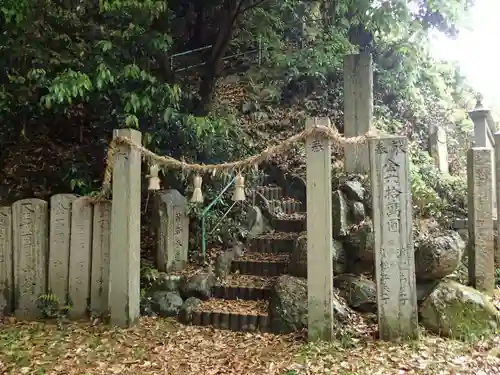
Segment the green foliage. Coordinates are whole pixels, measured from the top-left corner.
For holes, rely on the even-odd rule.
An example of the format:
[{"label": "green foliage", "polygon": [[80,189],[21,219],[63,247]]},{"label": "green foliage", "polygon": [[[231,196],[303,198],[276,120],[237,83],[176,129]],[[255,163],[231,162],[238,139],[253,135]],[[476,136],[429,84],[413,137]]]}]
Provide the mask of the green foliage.
[{"label": "green foliage", "polygon": [[[108,0],[99,2],[83,0],[74,5],[48,0],[5,0],[0,7],[0,64],[4,67],[0,75],[0,144],[36,139],[43,130],[48,139],[63,140],[71,145],[88,142],[102,151],[108,143],[112,129],[126,127],[141,129],[143,144],[154,152],[189,161],[215,163],[243,157],[261,147],[250,145],[234,111],[215,105],[207,115],[199,116],[198,104],[213,94],[214,81],[225,72],[214,56],[243,52],[258,45],[263,47],[263,65],[258,68],[268,87],[283,88],[295,80],[306,87],[312,82],[313,90],[304,90],[307,95],[320,86],[328,93],[316,99],[321,109],[310,108],[310,101],[303,104],[307,116],[328,113],[341,123],[342,91],[341,75],[343,55],[368,47],[374,56],[375,114],[377,127],[388,132],[407,135],[411,144],[411,180],[416,214],[438,218],[465,212],[463,171],[471,127],[464,108],[470,107],[475,94],[465,81],[455,63],[437,61],[430,53],[429,29],[435,29],[453,35],[466,18],[471,1],[429,0],[412,2],[360,0],[311,2],[302,0],[270,1],[240,1],[227,2]],[[54,173],[59,183],[78,194],[90,194],[99,187],[103,156],[71,161]],[[232,204],[230,189],[206,217],[209,242],[222,243],[236,236],[245,207],[240,205],[221,221]],[[453,177],[441,177],[426,153],[430,126],[441,126],[447,129]],[[171,54],[205,45],[217,45],[210,51],[178,57],[181,66],[198,65],[202,67],[175,73],[171,61]],[[204,180],[205,203],[212,202],[228,181],[217,177]],[[190,208],[193,232],[200,234],[200,206]],[[180,189],[189,192],[182,173],[168,171],[168,180],[180,181]],[[228,12],[236,11],[234,24],[227,26]],[[279,93],[273,93],[269,106],[278,104]],[[237,64],[228,63],[229,68],[239,69]],[[254,64],[239,56],[240,62]],[[199,248],[199,241],[191,247]]]},{"label": "green foliage", "polygon": [[50,294],[40,295],[37,299],[37,304],[38,308],[41,312],[44,318],[49,319],[58,319],[66,317],[71,309],[71,304],[62,304],[58,297],[56,295],[49,293]]}]

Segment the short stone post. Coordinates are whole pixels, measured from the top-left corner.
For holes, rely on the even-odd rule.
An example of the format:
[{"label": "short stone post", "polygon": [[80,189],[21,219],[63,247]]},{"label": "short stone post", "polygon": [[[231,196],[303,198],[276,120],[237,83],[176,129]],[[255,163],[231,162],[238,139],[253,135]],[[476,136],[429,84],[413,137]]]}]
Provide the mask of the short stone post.
[{"label": "short stone post", "polygon": [[492,293],[495,288],[494,247],[494,233],[492,203],[492,150],[487,147],[474,147],[468,151],[467,160],[468,194],[468,226],[469,232],[468,261],[469,281],[471,285],[477,289],[487,293]]},{"label": "short stone post", "polygon": [[412,209],[411,186],[409,180],[409,159],[407,153],[407,137],[395,136],[384,136],[368,139],[371,175],[371,182],[373,201],[373,228],[375,244],[375,273],[377,289],[378,318],[380,338],[384,340],[409,339],[418,339],[418,314],[415,273],[414,252],[412,233]]},{"label": "short stone post", "polygon": [[68,285],[69,295],[72,306],[69,315],[72,319],[79,319],[86,316],[89,308],[91,260],[92,241],[93,208],[92,201],[87,197],[80,197],[72,202],[71,227],[69,274],[69,281]]},{"label": "short stone post", "polygon": [[[332,233],[332,193],[331,170],[331,142],[327,137],[320,136],[310,136],[306,141],[307,167],[307,232],[308,236],[307,247],[308,317],[308,340],[313,341],[318,339],[332,341],[334,337],[334,321],[332,300],[333,296]],[[319,118],[315,119],[307,119],[306,128],[310,128],[316,125],[331,127],[329,118]]]},{"label": "short stone post", "polygon": [[441,127],[436,126],[431,128],[429,139],[430,147],[430,153],[434,161],[435,166],[439,169],[440,172],[444,174],[448,174],[449,172],[448,152],[447,145],[447,137],[445,129]]},{"label": "short stone post", "polygon": [[[109,294],[110,320],[111,324],[121,327],[127,327],[133,325],[139,317],[140,311],[139,301],[140,297],[140,210],[141,188],[141,156],[139,151],[127,145],[121,145],[115,154],[113,162],[112,195],[111,231],[110,248],[110,289]],[[114,137],[126,137],[136,144],[141,145],[141,132],[131,129],[120,129],[114,131]]]},{"label": "short stone post", "polygon": [[92,312],[100,314],[107,314],[109,309],[108,301],[109,297],[109,264],[110,242],[111,218],[111,209],[112,205],[110,201],[99,201],[94,204],[92,240],[92,256],[91,277],[90,290],[91,288],[90,304]]},{"label": "short stone post", "polygon": [[[500,180],[499,182],[500,176],[500,132],[496,132],[494,136],[495,144],[495,163],[494,167],[496,180],[495,187],[496,193],[497,213],[500,212]],[[494,259],[495,257],[495,268],[500,267],[500,228],[499,221],[498,218],[494,224],[496,231],[497,238]]]},{"label": "short stone post", "polygon": [[26,199],[15,202],[12,206],[13,218],[13,249],[15,297],[15,314],[17,318],[30,320],[39,318],[41,314],[38,304],[38,298],[47,293],[47,269],[49,233],[49,211],[48,202],[40,199]]},{"label": "short stone post", "polygon": [[48,280],[48,292],[56,296],[60,304],[64,305],[68,302],[69,270],[70,244],[72,203],[77,197],[73,194],[56,194],[50,198],[50,224],[49,247]]},{"label": "short stone post", "polygon": [[12,208],[7,206],[5,207],[0,207],[0,316],[9,314],[13,312],[14,292],[13,260],[12,227]]},{"label": "short stone post", "polygon": [[[344,56],[344,134],[346,138],[352,137],[361,136],[368,132],[372,126],[373,116],[373,78],[372,55],[363,51],[362,53]],[[368,150],[366,144],[345,144],[344,148],[345,152],[345,171],[348,173],[367,173],[369,170],[369,165]]]},{"label": "short stone post", "polygon": [[157,250],[157,260],[156,265],[159,271],[163,272],[176,271],[182,270],[188,262],[189,223],[189,218],[187,214],[187,200],[177,189],[169,189],[157,192],[154,202],[154,221],[156,236]]},{"label": "short stone post", "polygon": [[[485,147],[494,150],[495,146],[494,134],[496,131],[490,110],[486,108],[484,108],[480,100],[478,100],[475,108],[469,112],[469,116],[473,122],[474,126],[474,138],[473,147]],[[495,184],[496,184],[495,167],[490,172],[492,175],[492,198],[493,218],[496,219],[497,217],[496,189]],[[491,153],[491,165],[493,168],[494,162],[494,153]]]}]

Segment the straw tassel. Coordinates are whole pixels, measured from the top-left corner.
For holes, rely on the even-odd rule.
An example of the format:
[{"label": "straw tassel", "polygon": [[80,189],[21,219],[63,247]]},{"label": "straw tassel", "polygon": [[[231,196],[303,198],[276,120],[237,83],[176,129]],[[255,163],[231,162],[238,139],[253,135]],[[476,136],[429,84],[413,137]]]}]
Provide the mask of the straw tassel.
[{"label": "straw tassel", "polygon": [[158,176],[159,170],[159,166],[155,164],[150,166],[150,171],[148,176],[149,180],[148,190],[151,191],[155,191],[160,190],[160,180]]},{"label": "straw tassel", "polygon": [[202,203],[204,199],[203,196],[201,188],[202,184],[202,177],[198,175],[197,174],[194,178],[194,190],[191,198],[191,202],[196,203]]},{"label": "straw tassel", "polygon": [[235,180],[235,188],[232,199],[234,201],[243,201],[247,198],[245,197],[244,184],[244,178],[239,172]]}]

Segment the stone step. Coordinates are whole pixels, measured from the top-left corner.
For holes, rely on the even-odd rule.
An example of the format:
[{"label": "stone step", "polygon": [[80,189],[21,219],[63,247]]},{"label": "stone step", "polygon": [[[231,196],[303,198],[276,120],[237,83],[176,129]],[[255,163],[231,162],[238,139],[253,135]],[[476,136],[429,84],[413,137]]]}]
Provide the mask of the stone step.
[{"label": "stone step", "polygon": [[272,213],[277,214],[281,213],[286,214],[304,213],[304,207],[303,203],[292,198],[284,198],[280,200],[273,200],[269,201],[270,206]]},{"label": "stone step", "polygon": [[284,253],[265,253],[249,252],[244,255],[233,260],[232,265],[232,272],[233,272],[245,275],[266,276],[279,276],[288,272],[288,266],[290,258],[290,254]]},{"label": "stone step", "polygon": [[304,214],[299,214],[291,214],[289,215],[283,214],[276,217],[272,218],[271,225],[273,229],[279,232],[286,232],[288,233],[293,232],[297,233],[305,231],[307,228],[307,222]]},{"label": "stone step", "polygon": [[298,233],[292,232],[269,232],[251,239],[250,240],[248,248],[249,252],[272,253],[292,253],[295,241],[298,236]]},{"label": "stone step", "polygon": [[221,329],[235,331],[244,331],[248,332],[257,331],[265,332],[269,331],[268,305],[268,301],[250,301],[212,299],[204,301],[192,312],[190,317],[182,316],[180,318],[183,323],[201,326],[211,326],[217,329]]},{"label": "stone step", "polygon": [[230,274],[224,282],[219,282],[212,288],[212,296],[215,298],[229,300],[266,300],[270,298],[271,289],[276,281],[276,277],[234,274]]},{"label": "stone step", "polygon": [[267,186],[258,186],[256,187],[256,191],[257,191],[265,197],[268,201],[275,200],[280,200],[283,196],[283,192],[281,187],[277,186],[269,185],[265,185]]}]

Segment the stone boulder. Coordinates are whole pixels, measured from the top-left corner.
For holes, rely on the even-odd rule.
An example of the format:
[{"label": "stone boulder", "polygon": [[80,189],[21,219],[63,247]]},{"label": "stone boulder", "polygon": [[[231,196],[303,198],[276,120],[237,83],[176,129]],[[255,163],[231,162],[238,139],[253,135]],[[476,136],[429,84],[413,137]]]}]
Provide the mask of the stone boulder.
[{"label": "stone boulder", "polygon": [[[290,260],[289,269],[290,274],[297,277],[307,277],[307,234],[302,234],[296,239]],[[345,255],[342,243],[333,239],[332,256],[333,274],[342,274],[345,270]]]},{"label": "stone boulder", "polygon": [[190,297],[194,297],[198,298],[202,300],[206,300],[210,298],[212,294],[212,289],[216,282],[216,277],[214,273],[210,270],[195,274],[185,280],[180,289],[182,297],[186,299]]},{"label": "stone boulder", "polygon": [[457,232],[450,230],[445,232],[441,235],[436,237],[429,237],[419,241],[415,251],[415,270],[417,280],[421,281],[441,279],[453,273],[460,264],[466,245],[465,243]]},{"label": "stone boulder", "polygon": [[355,180],[351,180],[347,181],[340,185],[339,189],[344,193],[348,200],[356,202],[364,202],[366,190],[363,186],[361,182]]},{"label": "stone boulder", "polygon": [[371,220],[366,220],[361,223],[351,228],[350,233],[346,239],[344,244],[348,244],[349,249],[346,253],[347,258],[354,263],[360,260],[374,263],[374,239],[373,226]]},{"label": "stone boulder", "polygon": [[420,306],[420,323],[427,329],[437,334],[447,337],[458,339],[487,336],[499,332],[500,324],[500,313],[487,297],[480,292],[476,290],[453,281],[442,281],[434,290],[423,302]]},{"label": "stone boulder", "polygon": [[151,308],[154,313],[162,317],[172,317],[177,316],[180,309],[183,303],[182,299],[178,293],[171,291],[156,291],[151,294]]},{"label": "stone boulder", "polygon": [[335,277],[332,284],[339,290],[339,294],[344,298],[349,306],[355,310],[365,312],[376,313],[377,309],[377,297],[376,284],[371,280],[364,277],[351,274],[342,274]]},{"label": "stone boulder", "polygon": [[[299,278],[288,275],[283,275],[279,277],[272,290],[269,308],[269,313],[271,324],[276,333],[289,333],[301,330],[307,328],[308,322],[308,306],[307,281],[303,278]],[[340,297],[334,295],[333,300],[334,313],[338,323],[348,319],[350,312],[348,307]]]}]

